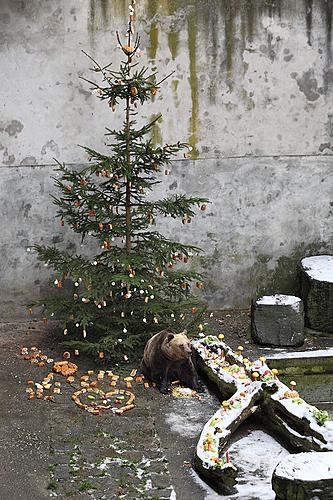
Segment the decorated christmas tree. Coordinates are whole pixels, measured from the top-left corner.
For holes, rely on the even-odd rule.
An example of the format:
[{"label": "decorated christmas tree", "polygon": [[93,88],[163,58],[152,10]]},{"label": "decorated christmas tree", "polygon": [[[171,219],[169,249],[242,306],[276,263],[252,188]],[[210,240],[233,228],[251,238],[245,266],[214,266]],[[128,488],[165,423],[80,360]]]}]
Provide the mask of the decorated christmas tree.
[{"label": "decorated christmas tree", "polygon": [[89,56],[94,65],[93,70],[100,78],[98,83],[88,80],[94,94],[114,111],[125,109],[123,127],[119,130],[106,130],[111,142],[107,153],[102,153],[88,147],[84,148],[88,155],[89,166],[75,170],[59,163],[55,183],[60,192],[59,196],[53,198],[61,225],[67,224],[80,235],[83,243],[91,245],[89,239],[94,238],[97,245],[96,254],[91,258],[65,252],[54,247],[35,245],[39,260],[54,268],[53,284],[59,291],[33,305],[42,307],[45,319],[52,316],[60,320],[66,345],[103,358],[122,359],[138,353],[150,335],[166,327],[178,332],[186,328],[192,333],[202,329],[201,320],[204,308],[191,289],[203,287],[201,276],[186,268],[191,257],[201,250],[195,246],[172,241],[159,232],[156,226],[161,216],[179,218],[184,225],[188,224],[198,211],[206,209],[207,199],[176,194],[155,201],[151,192],[158,181],[159,175],[168,174],[173,160],[182,149],[187,158],[190,148],[183,142],[161,146],[155,146],[150,138],[155,121],[139,128],[135,119],[137,109],[156,94],[165,78],[159,82],[155,72],[151,73],[147,67],[139,68],[134,59],[139,50],[140,38],[134,35],[134,0],[130,4],[126,44],[117,36],[119,45],[126,58],[115,72],[110,65],[102,66]]}]

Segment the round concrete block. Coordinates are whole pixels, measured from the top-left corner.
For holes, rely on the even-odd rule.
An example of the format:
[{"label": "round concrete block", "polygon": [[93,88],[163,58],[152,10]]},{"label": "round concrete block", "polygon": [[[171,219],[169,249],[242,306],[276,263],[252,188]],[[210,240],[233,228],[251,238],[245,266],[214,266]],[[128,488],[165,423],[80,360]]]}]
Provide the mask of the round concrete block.
[{"label": "round concrete block", "polygon": [[299,346],[303,344],[304,340],[304,310],[302,301],[299,297],[277,294],[272,296],[264,296],[258,299],[254,302],[252,307],[251,324],[252,337],[255,342],[262,345],[283,346]]},{"label": "round concrete block", "polygon": [[285,457],[277,466],[272,477],[272,486],[276,496],[276,500],[286,500],[295,499],[299,500],[314,499],[327,500],[333,498],[333,452],[308,452],[306,453],[292,454]]},{"label": "round concrete block", "polygon": [[301,270],[301,295],[304,302],[305,310],[305,315],[306,325],[313,329],[326,332],[333,333],[333,255],[319,255],[309,257],[302,259],[300,264]]}]

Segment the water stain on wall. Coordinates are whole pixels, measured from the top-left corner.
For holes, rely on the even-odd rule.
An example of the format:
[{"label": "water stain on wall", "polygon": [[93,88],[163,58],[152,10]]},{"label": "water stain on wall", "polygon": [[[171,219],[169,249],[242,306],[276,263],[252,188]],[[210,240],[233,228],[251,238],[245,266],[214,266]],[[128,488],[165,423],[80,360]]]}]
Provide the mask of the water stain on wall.
[{"label": "water stain on wall", "polygon": [[188,35],[189,72],[189,79],[191,99],[191,113],[189,130],[190,134],[188,141],[193,150],[192,151],[192,157],[195,158],[198,156],[197,144],[198,138],[198,114],[199,110],[197,69],[196,62],[196,44],[197,32],[196,13],[194,9],[191,9],[188,13],[187,25]]}]

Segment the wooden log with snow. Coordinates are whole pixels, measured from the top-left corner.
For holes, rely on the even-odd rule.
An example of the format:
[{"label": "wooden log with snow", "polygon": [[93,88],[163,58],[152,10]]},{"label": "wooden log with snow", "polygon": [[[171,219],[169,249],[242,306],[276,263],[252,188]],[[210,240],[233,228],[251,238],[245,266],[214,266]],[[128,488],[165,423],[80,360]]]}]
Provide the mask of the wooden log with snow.
[{"label": "wooden log with snow", "polygon": [[302,300],[296,296],[278,294],[270,296],[263,296],[252,303],[251,326],[252,337],[255,342],[262,345],[285,346],[298,346],[303,344],[304,340],[304,312]]},{"label": "wooden log with snow", "polygon": [[223,396],[233,393],[207,422],[202,431],[196,449],[195,466],[200,475],[218,491],[224,493],[228,492],[236,482],[237,466],[228,455],[227,450],[232,435],[243,421],[258,410],[264,422],[269,429],[298,451],[333,451],[333,423],[326,412],[306,403],[293,388],[291,390],[277,378],[275,369],[270,370],[262,357],[252,362],[244,358],[241,351],[235,353],[225,343],[214,336],[209,336],[192,343],[198,359],[198,366],[204,367],[206,375],[217,384]]},{"label": "wooden log with snow", "polygon": [[304,500],[316,499],[321,500],[333,499],[333,452],[325,453],[303,453],[287,455],[277,466],[272,477],[272,485],[273,489],[276,494],[276,500],[287,500],[291,499]]},{"label": "wooden log with snow", "polygon": [[319,255],[309,257],[302,259],[300,263],[301,273],[301,295],[303,299],[305,307],[305,313],[306,325],[313,329],[333,333],[333,255]]}]

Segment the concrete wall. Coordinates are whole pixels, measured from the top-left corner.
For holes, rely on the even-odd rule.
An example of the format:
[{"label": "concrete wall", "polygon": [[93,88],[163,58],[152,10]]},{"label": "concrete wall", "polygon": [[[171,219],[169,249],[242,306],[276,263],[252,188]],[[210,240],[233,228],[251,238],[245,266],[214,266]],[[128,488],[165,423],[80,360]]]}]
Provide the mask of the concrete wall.
[{"label": "concrete wall", "polygon": [[[295,290],[297,258],[316,252],[333,252],[332,221],[333,117],[332,0],[137,0],[137,28],[142,37],[142,54],[138,61],[158,68],[161,76],[174,72],[154,101],[140,110],[142,120],[150,119],[162,110],[163,116],[152,133],[155,143],[187,140],[193,147],[195,161],[175,162],[171,176],[164,178],[160,191],[198,193],[209,196],[212,201],[210,209],[187,227],[165,223],[164,230],[201,246],[206,254],[194,263],[206,273],[209,283],[205,293],[212,305],[220,307],[246,306],[253,295],[264,291],[290,292]],[[91,94],[89,87],[79,76],[95,77],[88,70],[90,63],[79,50],[85,50],[104,64],[113,60],[115,67],[121,56],[115,40],[115,28],[125,31],[127,0],[0,0],[0,66],[2,70],[0,130],[1,264],[0,319],[9,320],[24,315],[22,304],[46,290],[47,269],[41,269],[26,248],[36,242],[57,243],[78,250],[71,235],[58,226],[48,194],[53,191],[51,176],[55,158],[68,163],[85,163],[86,159],[78,143],[105,151],[104,126],[117,128],[124,118],[119,110],[114,114]]]}]

